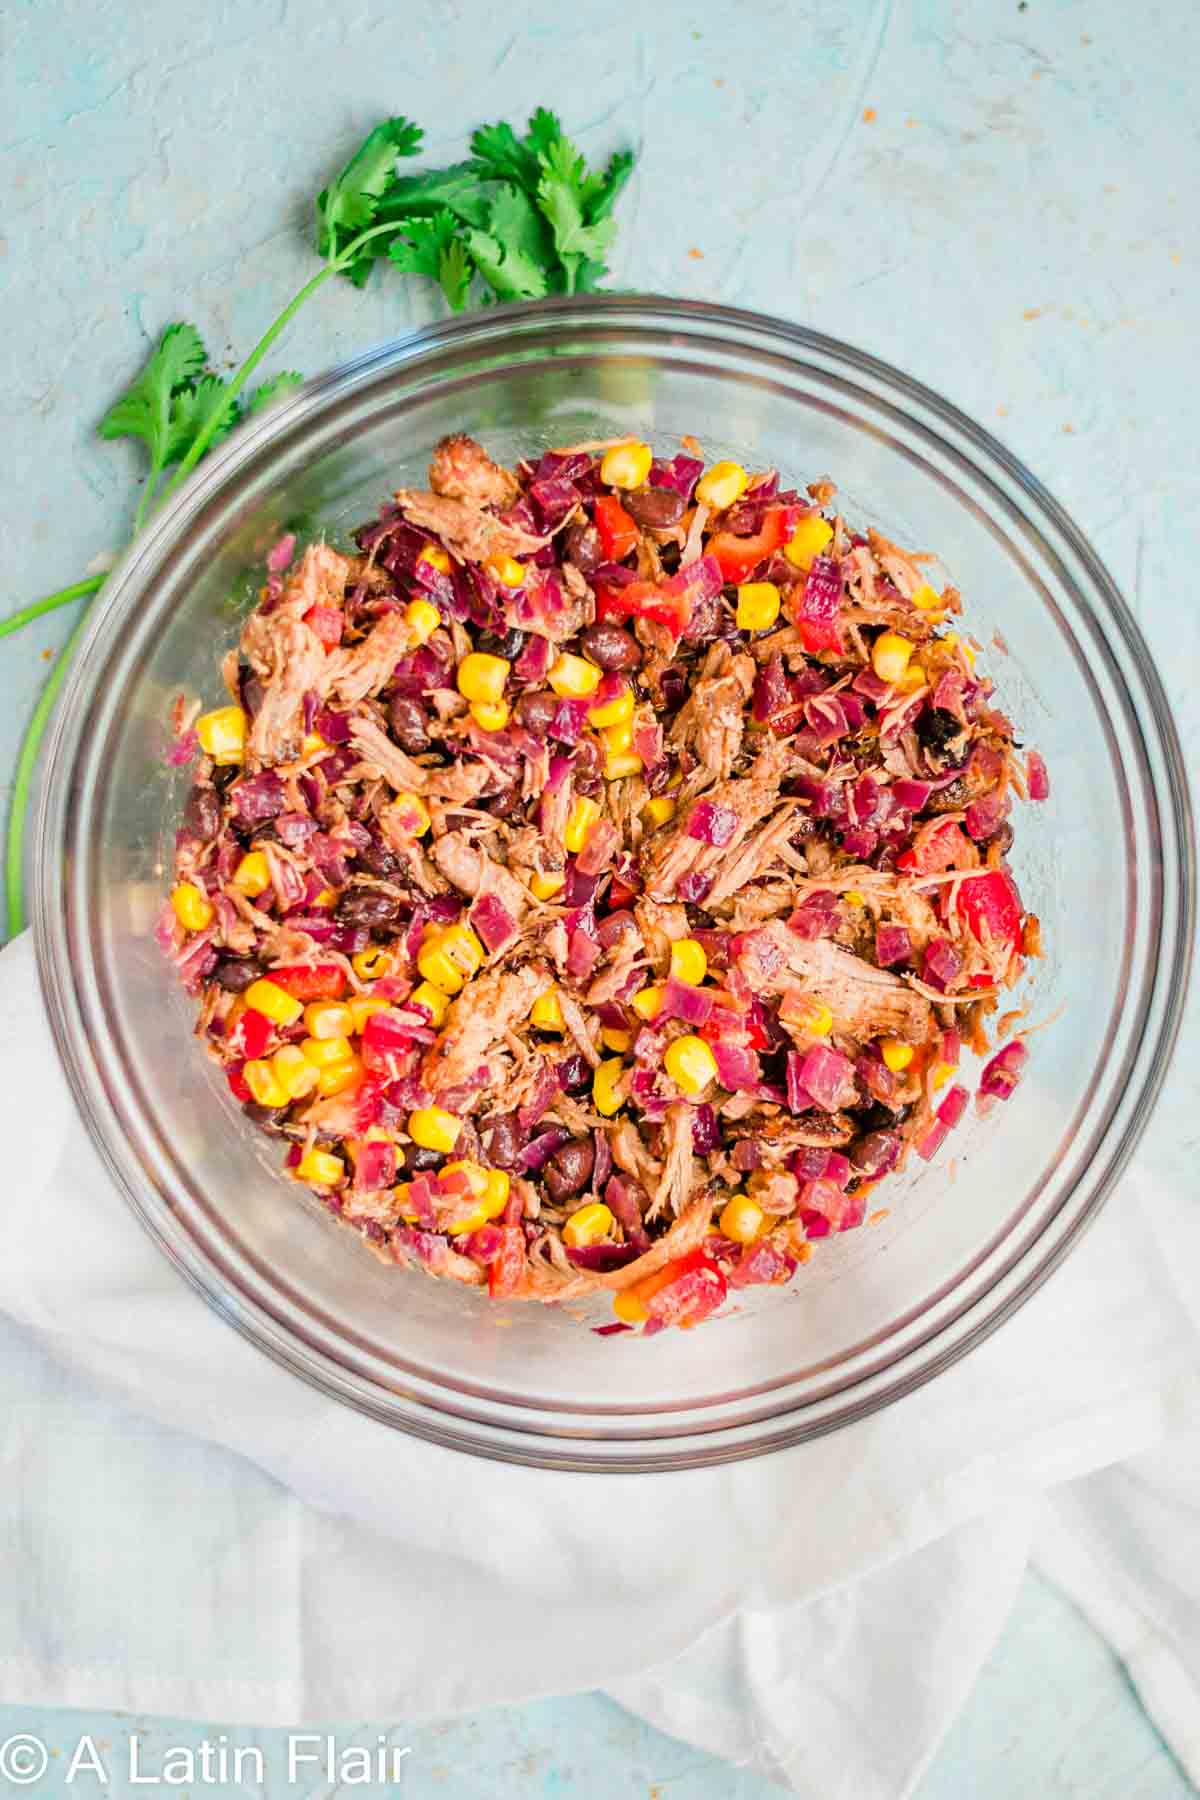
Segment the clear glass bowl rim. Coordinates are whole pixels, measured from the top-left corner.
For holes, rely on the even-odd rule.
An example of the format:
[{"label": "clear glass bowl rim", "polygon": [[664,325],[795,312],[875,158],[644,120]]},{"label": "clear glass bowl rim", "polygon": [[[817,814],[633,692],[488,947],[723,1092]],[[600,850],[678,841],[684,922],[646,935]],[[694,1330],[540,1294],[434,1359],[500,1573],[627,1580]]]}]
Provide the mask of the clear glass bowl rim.
[{"label": "clear glass bowl rim", "polygon": [[[138,1219],[178,1269],[218,1313],[284,1366],[322,1391],[394,1427],[475,1454],[537,1465],[609,1472],[700,1466],[775,1450],[865,1416],[934,1377],[997,1328],[1042,1284],[1097,1214],[1135,1148],[1164,1079],[1182,1016],[1195,931],[1195,843],[1185,764],[1166,696],[1147,646],[1112,579],[1082,533],[1037,479],[988,432],[923,384],[851,345],[768,315],[655,295],[593,295],[496,309],[428,326],[387,342],[307,382],[292,400],[241,431],[199,468],[117,564],[90,619],[56,715],[40,796],[33,854],[33,921],[39,970],[55,1042],[87,1129]],[[1143,754],[1139,774],[1157,806],[1160,854],[1152,903],[1155,953],[1137,1056],[1139,1080],[1122,1118],[1109,1128],[1069,1198],[1003,1280],[892,1365],[814,1405],[781,1395],[773,1408],[713,1430],[676,1430],[661,1443],[611,1434],[590,1444],[578,1421],[483,1413],[434,1393],[382,1391],[342,1364],[303,1326],[244,1290],[236,1293],[128,1154],[114,1101],[122,1087],[121,1070],[100,1067],[85,1045],[75,963],[81,922],[74,878],[61,878],[77,794],[63,772],[77,770],[83,750],[79,726],[100,655],[148,587],[155,566],[188,532],[218,493],[236,493],[239,476],[258,464],[274,439],[330,409],[366,380],[413,371],[426,359],[459,346],[496,350],[557,326],[572,337],[616,331],[683,334],[831,373],[864,389],[879,410],[897,412],[998,496],[1047,558],[1069,554],[1087,586],[1072,582],[1117,678],[1127,719]]]}]

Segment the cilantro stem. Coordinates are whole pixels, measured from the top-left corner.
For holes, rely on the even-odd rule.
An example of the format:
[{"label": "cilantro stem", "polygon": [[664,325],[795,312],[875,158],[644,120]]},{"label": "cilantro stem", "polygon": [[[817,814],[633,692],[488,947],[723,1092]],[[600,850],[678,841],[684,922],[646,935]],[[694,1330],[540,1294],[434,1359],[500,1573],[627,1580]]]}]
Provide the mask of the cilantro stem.
[{"label": "cilantro stem", "polygon": [[0,623],[0,638],[13,634],[42,615],[55,611],[77,599],[97,591],[106,579],[106,575],[100,574],[80,581],[27,606]]},{"label": "cilantro stem", "polygon": [[6,842],[7,935],[14,938],[25,926],[24,883],[24,861],[25,829],[31,789],[43,737],[59,691],[67,674],[75,648],[88,620],[90,608],[77,622],[43,689],[22,740],[11,798]]}]

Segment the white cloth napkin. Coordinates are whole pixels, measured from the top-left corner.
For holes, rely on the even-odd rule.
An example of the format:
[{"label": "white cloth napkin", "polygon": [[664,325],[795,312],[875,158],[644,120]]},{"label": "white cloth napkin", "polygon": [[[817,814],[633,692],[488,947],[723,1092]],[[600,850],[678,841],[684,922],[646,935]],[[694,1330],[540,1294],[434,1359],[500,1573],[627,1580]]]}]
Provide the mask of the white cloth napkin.
[{"label": "white cloth napkin", "polygon": [[98,1705],[259,1724],[434,1715],[599,1686],[664,1728],[826,1800],[897,1800],[918,1780],[1001,1627],[1033,1544],[1114,1642],[1179,1756],[1200,1782],[1200,1583],[1186,1559],[1200,1497],[1200,1325],[1157,1245],[1167,1229],[1174,1269],[1199,1267],[1200,1231],[1186,1206],[1127,1184],[1067,1264],[1017,1317],[937,1381],[870,1420],[791,1452],[714,1471],[664,1476],[580,1477],[475,1461],[401,1436],[325,1400],[254,1350],[184,1286],[117,1196],[76,1117],[50,1041],[27,937],[0,955],[0,1138],[22,1177],[5,1190],[0,1319],[0,1514],[13,1554],[0,1565],[0,1679],[6,1699],[41,1704]]}]

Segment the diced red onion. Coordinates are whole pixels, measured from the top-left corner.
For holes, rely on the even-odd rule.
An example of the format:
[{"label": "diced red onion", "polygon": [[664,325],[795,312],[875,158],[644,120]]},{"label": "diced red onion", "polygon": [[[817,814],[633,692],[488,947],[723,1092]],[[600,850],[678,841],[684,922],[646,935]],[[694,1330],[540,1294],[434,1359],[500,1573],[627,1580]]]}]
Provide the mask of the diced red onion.
[{"label": "diced red onion", "polygon": [[967,1108],[969,1100],[969,1092],[963,1084],[959,1083],[950,1088],[937,1110],[937,1118],[948,1130],[952,1130],[960,1121]]},{"label": "diced red onion", "polygon": [[645,1230],[638,1195],[640,1191],[635,1183],[621,1173],[614,1173],[608,1180],[604,1189],[604,1199],[626,1235],[627,1240],[641,1252],[647,1248],[649,1240]]},{"label": "diced red onion", "polygon": [[876,930],[875,942],[876,960],[881,969],[910,961],[912,954],[911,938],[907,928],[892,924],[880,924]]},{"label": "diced red onion", "polygon": [[873,1180],[889,1172],[900,1158],[901,1140],[898,1131],[882,1129],[864,1135],[855,1141],[850,1150],[850,1156],[855,1172],[861,1177]]},{"label": "diced red onion", "polygon": [[520,682],[540,683],[547,675],[553,659],[551,641],[538,634],[532,633],[527,636],[525,644],[514,666],[513,673]]},{"label": "diced red onion", "polygon": [[184,767],[194,759],[199,751],[199,739],[195,730],[191,729],[181,735],[166,753],[165,761],[169,767]]},{"label": "diced red onion", "polygon": [[688,836],[713,847],[723,847],[728,844],[736,832],[738,824],[738,814],[732,809],[707,800],[700,800],[692,807],[688,823]]},{"label": "diced red onion", "polygon": [[590,826],[582,849],[576,858],[576,867],[580,875],[587,877],[597,876],[611,865],[613,856],[620,843],[620,835],[615,825],[604,819],[598,819]]},{"label": "diced red onion", "polygon": [[757,1285],[779,1284],[790,1279],[797,1265],[796,1260],[768,1240],[743,1246],[738,1262],[728,1274],[729,1284],[734,1287]]},{"label": "diced red onion", "polygon": [[812,941],[832,934],[838,923],[839,904],[836,896],[829,890],[820,890],[808,895],[797,910],[787,920],[788,928],[804,941]]},{"label": "diced red onion", "polygon": [[285,809],[286,797],[283,781],[273,769],[239,779],[230,791],[232,810],[242,823],[251,826],[261,824],[273,819]]},{"label": "diced red onion", "polygon": [[788,1157],[788,1169],[802,1184],[824,1177],[830,1154],[826,1148],[817,1146],[801,1146]]},{"label": "diced red onion", "polygon": [[1007,1100],[1021,1080],[1028,1058],[1027,1046],[1019,1039],[1015,1039],[1007,1044],[988,1061],[981,1074],[975,1107],[980,1116],[985,1116],[997,1100]]},{"label": "diced red onion", "polygon": [[852,1166],[848,1158],[840,1152],[830,1150],[827,1155],[824,1178],[832,1182],[843,1191],[851,1178]]},{"label": "diced red onion", "polygon": [[590,699],[564,698],[559,699],[555,712],[547,728],[548,735],[560,742],[573,746],[578,743],[580,735],[587,721],[587,714],[591,704]]},{"label": "diced red onion", "polygon": [[964,824],[969,836],[978,841],[991,837],[1011,809],[1008,792],[993,788],[969,804],[964,814]]},{"label": "diced red onion", "polygon": [[634,753],[641,758],[646,771],[650,771],[662,764],[664,755],[662,726],[655,721],[642,719],[635,722],[633,730],[632,748]]},{"label": "diced red onion", "polygon": [[786,1072],[786,1087],[788,1108],[795,1114],[803,1113],[813,1107],[814,1101],[804,1084],[803,1073],[806,1058],[804,1054],[796,1051],[789,1051],[787,1055]]},{"label": "diced red onion", "polygon": [[900,779],[893,784],[892,793],[897,806],[915,813],[921,811],[927,804],[933,790],[933,784],[927,781],[914,779]]},{"label": "diced red onion", "polygon": [[[849,1058],[825,1045],[815,1045],[805,1054],[798,1072],[798,1080],[815,1105],[826,1111],[833,1111],[844,1105],[852,1103],[857,1093],[854,1077],[854,1067]],[[790,1088],[790,1058],[789,1054],[789,1084]]]},{"label": "diced red onion", "polygon": [[840,701],[836,695],[823,694],[806,699],[803,709],[805,720],[813,734],[819,747],[824,748],[834,743],[844,736],[849,728],[847,718]]},{"label": "diced red onion", "polygon": [[570,936],[567,960],[567,970],[574,980],[581,982],[588,978],[602,954],[599,944],[584,932],[577,929]]},{"label": "diced red onion", "polygon": [[599,881],[599,875],[584,872],[579,867],[577,859],[568,858],[564,870],[564,883],[561,893],[562,903],[568,907],[579,908],[588,906],[593,900]]},{"label": "diced red onion", "polygon": [[668,1018],[675,1017],[690,1025],[698,1027],[703,1026],[708,1020],[714,1005],[711,991],[679,980],[674,976],[669,976],[663,988],[661,1003],[660,1016]]},{"label": "diced red onion", "polygon": [[784,668],[782,657],[777,651],[759,671],[754,682],[752,705],[754,719],[759,723],[765,723],[794,706],[794,695]]},{"label": "diced red onion", "polygon": [[306,814],[292,812],[280,814],[275,821],[275,828],[280,842],[290,849],[301,849],[318,828],[317,822]]},{"label": "diced red onion", "polygon": [[843,833],[841,841],[842,847],[848,855],[859,860],[864,860],[870,856],[879,842],[879,833],[871,826],[855,826]]},{"label": "diced red onion", "polygon": [[396,1146],[388,1141],[366,1140],[361,1145],[355,1163],[353,1187],[357,1191],[378,1191],[392,1186],[396,1173]]},{"label": "diced red onion", "polygon": [[798,1216],[805,1229],[806,1237],[810,1239],[820,1238],[830,1234],[831,1230],[830,1221],[820,1212],[810,1209],[800,1209]]},{"label": "diced red onion", "polygon": [[494,954],[514,941],[518,934],[517,924],[497,896],[485,893],[478,898],[470,910],[470,921],[489,954]]},{"label": "diced red onion", "polygon": [[717,1067],[717,1078],[721,1086],[732,1091],[753,1091],[761,1079],[761,1070],[757,1053],[746,1047],[715,1041],[709,1044]]},{"label": "diced red onion", "polygon": [[542,534],[548,534],[554,531],[562,524],[578,503],[578,491],[570,480],[559,477],[548,477],[531,482],[529,494],[537,513],[537,524]]},{"label": "diced red onion", "polygon": [[296,538],[295,533],[285,533],[276,542],[268,553],[265,567],[270,574],[283,574],[289,566],[295,552]]},{"label": "diced red onion", "polygon": [[690,502],[695,485],[703,471],[704,465],[701,460],[680,452],[668,461],[655,460],[651,467],[648,482],[651,486],[672,488],[682,496],[686,502]]},{"label": "diced red onion", "polygon": [[867,700],[876,704],[885,699],[891,692],[891,685],[880,677],[871,667],[864,667],[855,677],[850,686]]},{"label": "diced red onion", "polygon": [[842,582],[839,562],[827,556],[815,556],[812,562],[795,616],[807,649],[814,652],[821,649],[841,650],[841,640],[837,622],[842,600]]},{"label": "diced red onion", "polygon": [[679,899],[687,903],[700,904],[707,895],[713,884],[713,877],[709,874],[692,870],[678,881],[676,891]]},{"label": "diced red onion", "polygon": [[1050,789],[1048,771],[1044,760],[1038,751],[1029,751],[1027,758],[1027,786],[1028,796],[1031,801],[1044,801],[1049,798]]},{"label": "diced red onion", "polygon": [[962,959],[948,938],[935,936],[925,949],[922,970],[922,979],[929,985],[943,992],[947,991],[962,973]]},{"label": "diced red onion", "polygon": [[866,722],[867,717],[866,708],[862,700],[856,695],[844,689],[840,694],[839,698],[847,723],[848,729],[852,732],[860,730]]},{"label": "diced red onion", "polygon": [[744,1138],[737,1142],[731,1154],[732,1165],[740,1172],[747,1173],[755,1170],[761,1165],[761,1151],[759,1145],[751,1138]]},{"label": "diced red onion", "polygon": [[704,1104],[694,1108],[692,1112],[692,1136],[694,1153],[699,1156],[707,1156],[720,1148],[720,1133],[716,1113],[711,1105]]},{"label": "diced red onion", "polygon": [[522,1168],[531,1173],[539,1173],[553,1153],[569,1140],[570,1134],[566,1127],[554,1126],[532,1139],[520,1153],[518,1160]]},{"label": "diced red onion", "polygon": [[949,1029],[943,1032],[940,1049],[940,1059],[952,1068],[957,1068],[961,1057],[961,1038],[957,1030]]}]

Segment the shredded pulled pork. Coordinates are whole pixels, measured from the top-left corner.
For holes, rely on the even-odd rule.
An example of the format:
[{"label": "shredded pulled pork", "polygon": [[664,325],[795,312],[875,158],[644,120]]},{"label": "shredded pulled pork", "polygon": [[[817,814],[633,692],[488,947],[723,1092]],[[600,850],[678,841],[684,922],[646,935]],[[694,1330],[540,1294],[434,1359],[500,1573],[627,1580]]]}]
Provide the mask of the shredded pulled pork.
[{"label": "shredded pulled pork", "polygon": [[[983,1050],[996,1009],[1042,941],[1008,867],[1012,803],[1047,791],[1042,759],[1015,755],[1012,728],[964,640],[946,628],[962,608],[956,589],[933,587],[930,559],[847,523],[824,476],[799,493],[763,470],[724,513],[697,502],[694,445],[655,460],[642,490],[610,490],[602,444],[571,447],[509,469],[458,433],[436,446],[426,489],[403,488],[349,556],[321,542],[278,557],[221,673],[243,723],[244,750],[201,755],[177,836],[176,891],[155,932],[197,1006],[197,1030],[249,1120],[288,1146],[288,1170],[383,1259],[504,1297],[560,1302],[611,1291],[621,1327],[696,1323],[735,1287],[789,1280],[816,1238],[863,1224],[872,1188],[913,1151],[930,1158],[962,1113],[967,1090],[952,1079],[964,1044]],[[981,1092],[981,1109],[1011,1092],[1025,1055],[1012,1008],[1000,1015],[1006,1061]],[[740,589],[751,582],[764,630],[739,626]]]}]

